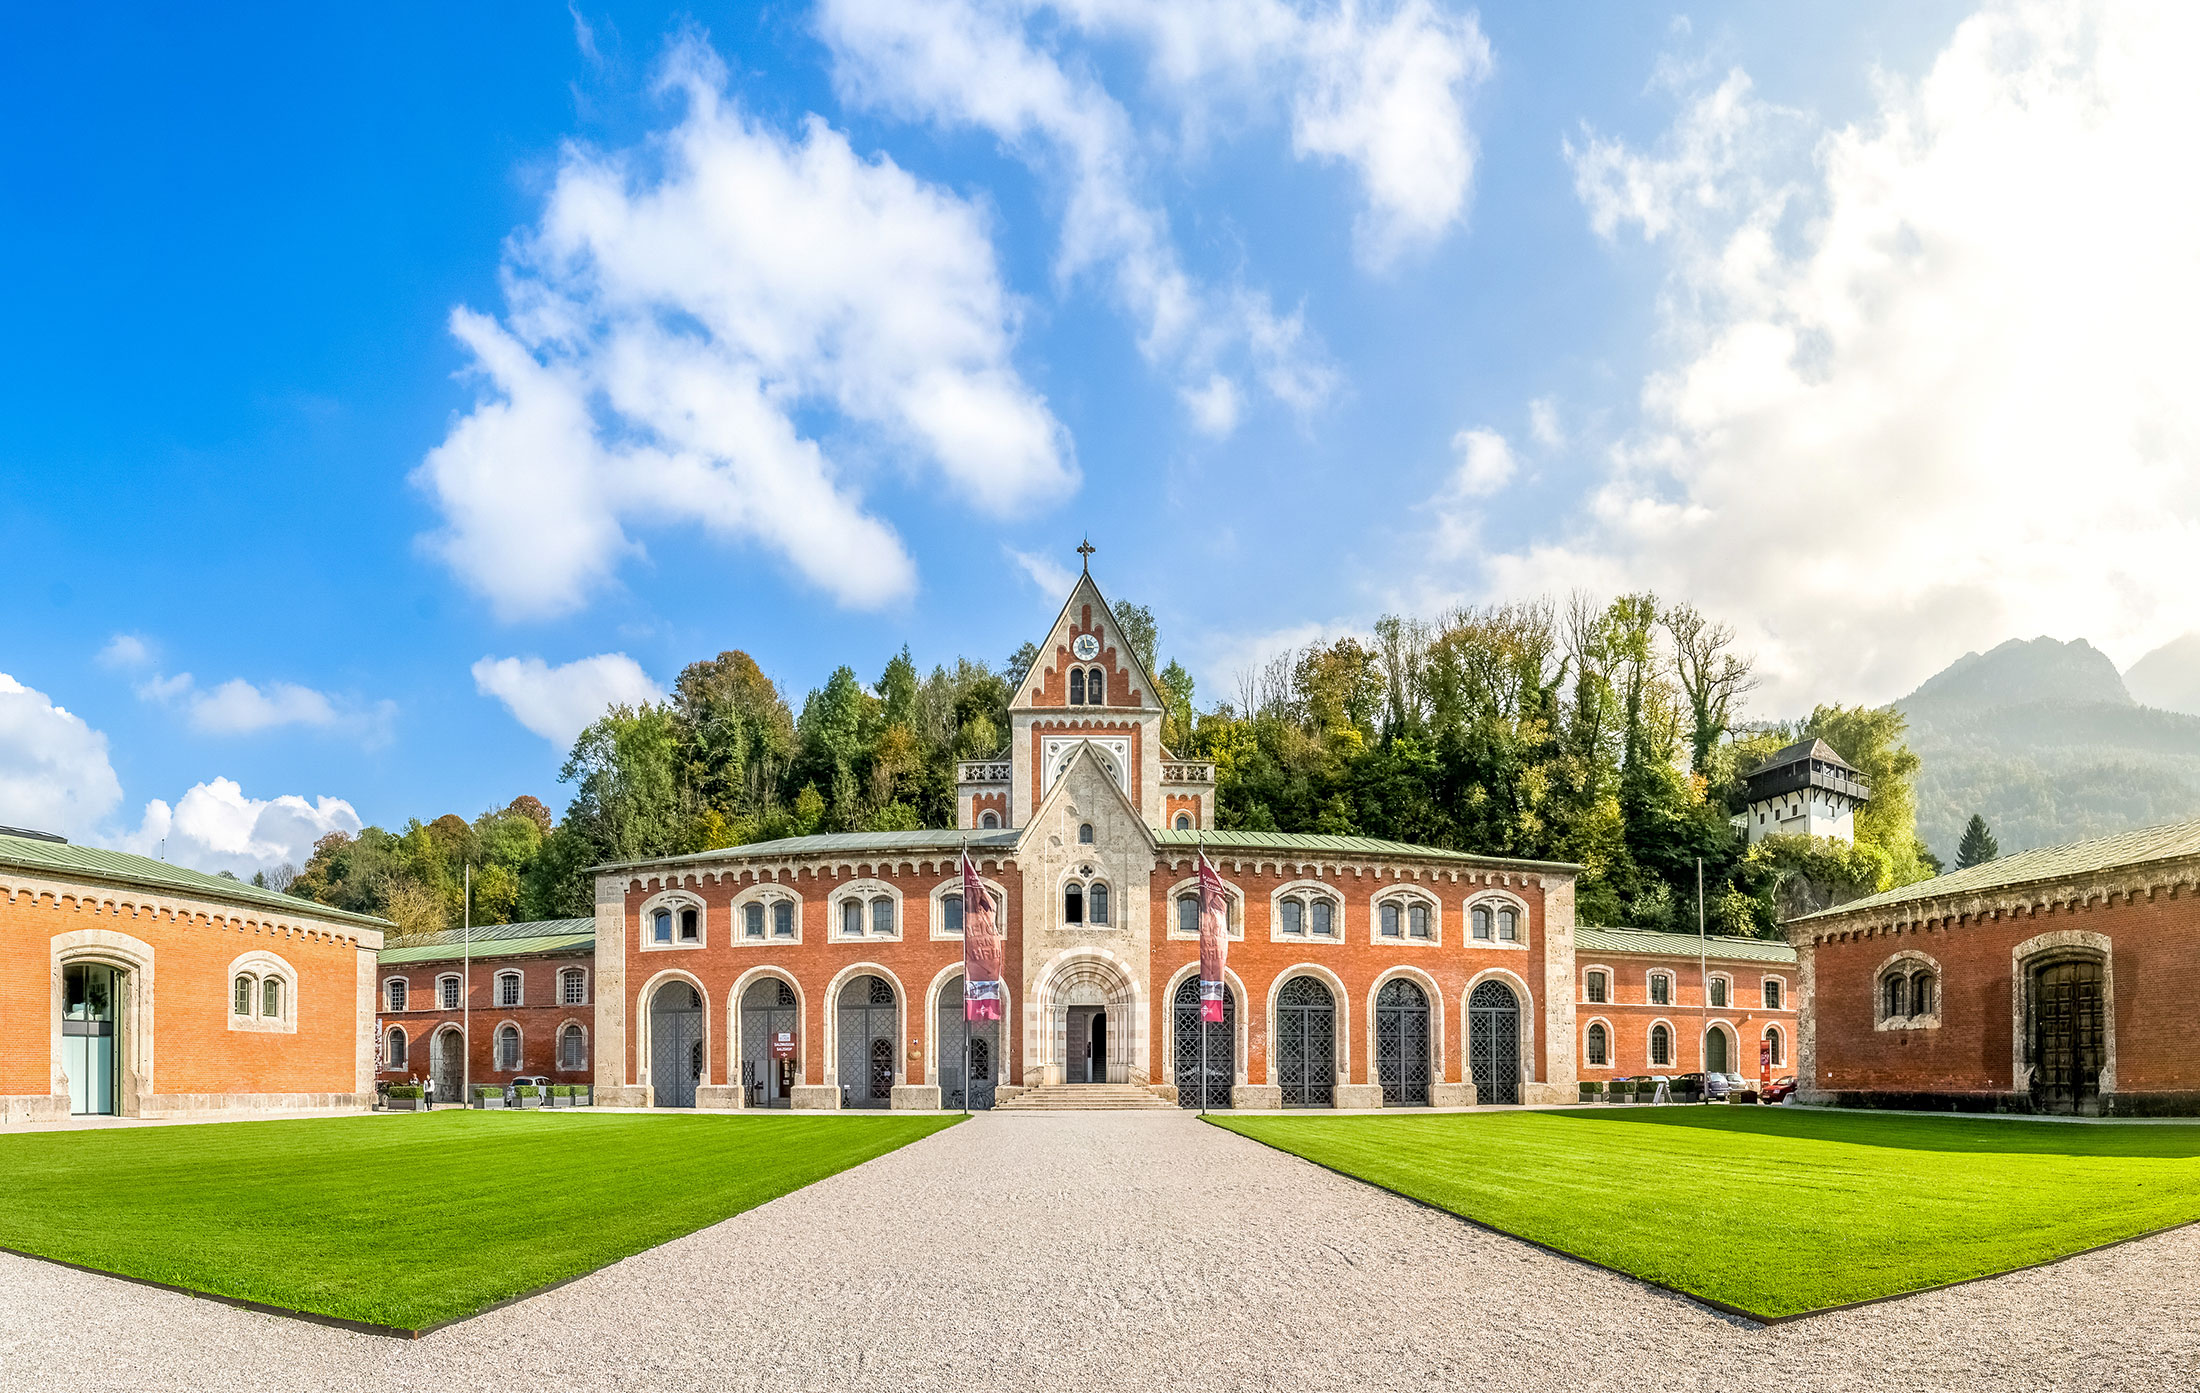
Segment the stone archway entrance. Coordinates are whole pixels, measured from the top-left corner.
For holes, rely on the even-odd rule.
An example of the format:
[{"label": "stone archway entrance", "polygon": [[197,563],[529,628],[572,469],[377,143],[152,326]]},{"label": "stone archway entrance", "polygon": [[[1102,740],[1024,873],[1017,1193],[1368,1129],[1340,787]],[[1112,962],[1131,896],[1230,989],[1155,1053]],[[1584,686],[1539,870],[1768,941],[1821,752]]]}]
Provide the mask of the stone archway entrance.
[{"label": "stone archway entrance", "polygon": [[1135,993],[1128,977],[1113,963],[1099,958],[1078,958],[1059,965],[1048,977],[1038,998],[1048,1026],[1043,1040],[1047,1055],[1041,1062],[1043,1079],[1050,1083],[1087,1084],[1142,1084],[1146,1081],[1135,1046]]},{"label": "stone archway entrance", "polygon": [[1430,1015],[1428,997],[1414,981],[1398,977],[1383,985],[1377,999],[1376,1062],[1385,1106],[1425,1106],[1431,1102]]},{"label": "stone archway entrance", "polygon": [[1728,1037],[1724,1028],[1714,1027],[1708,1033],[1705,1043],[1705,1072],[1723,1074],[1732,1072]]},{"label": "stone archway entrance", "polygon": [[1519,999],[1507,984],[1487,979],[1473,988],[1468,1005],[1469,1061],[1479,1104],[1519,1104],[1521,1084]]},{"label": "stone archway entrance", "polygon": [[446,1028],[436,1035],[431,1057],[431,1094],[435,1101],[453,1103],[464,1101],[461,1096],[464,1073],[464,1035],[458,1028]]},{"label": "stone archway entrance", "polygon": [[791,1091],[798,1078],[800,1034],[798,999],[788,982],[775,978],[761,978],[750,985],[741,998],[741,1079],[745,1108],[788,1108],[791,1104]]},{"label": "stone archway entrance", "polygon": [[1197,974],[1186,977],[1176,990],[1171,1004],[1174,1052],[1174,1076],[1181,1108],[1229,1109],[1232,1105],[1232,1088],[1235,1078],[1235,992],[1226,990],[1223,999],[1223,1019],[1219,1022],[1205,1022],[1199,993],[1200,983]]},{"label": "stone archway entrance", "polygon": [[1272,1054],[1284,1107],[1334,1107],[1335,1063],[1335,1002],[1327,986],[1309,975],[1294,977],[1278,992]]},{"label": "stone archway entrance", "polygon": [[2103,962],[2099,957],[2071,955],[2032,965],[2028,978],[2033,1060],[2031,1091],[2034,1108],[2047,1113],[2097,1115],[2100,1108],[2100,1081],[2106,1057]]},{"label": "stone archway entrance", "polygon": [[939,990],[936,1012],[937,1071],[944,1108],[989,1109],[994,1105],[1000,1055],[1001,1022],[992,1020],[970,1022],[966,1018],[962,976],[958,975]]},{"label": "stone archway entrance", "polygon": [[125,972],[106,963],[69,963],[63,970],[63,1008],[62,1031],[63,1063],[69,1084],[72,1115],[113,1115],[119,1112],[121,1054],[119,1029]]},{"label": "stone archway entrance", "polygon": [[842,987],[838,1000],[837,1032],[838,1078],[844,1108],[889,1108],[896,1075],[896,1043],[898,1039],[898,1001],[893,985],[877,975],[860,975]]},{"label": "stone archway entrance", "polygon": [[701,996],[686,982],[672,981],[659,988],[652,999],[650,1015],[651,1049],[651,1080],[654,1104],[659,1107],[694,1108],[703,1068],[703,1029]]}]

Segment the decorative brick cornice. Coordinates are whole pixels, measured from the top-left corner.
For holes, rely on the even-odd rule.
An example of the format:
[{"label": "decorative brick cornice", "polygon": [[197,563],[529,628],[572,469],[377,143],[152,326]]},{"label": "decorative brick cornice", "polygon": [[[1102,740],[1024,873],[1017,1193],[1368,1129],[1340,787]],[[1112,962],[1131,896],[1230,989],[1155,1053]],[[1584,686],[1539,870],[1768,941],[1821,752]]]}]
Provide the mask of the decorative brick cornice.
[{"label": "decorative brick cornice", "polygon": [[1785,925],[1789,941],[1797,946],[1861,940],[1894,934],[1943,931],[1972,924],[2042,916],[2193,893],[2200,888],[2200,857],[2116,868],[2065,878],[1919,898],[1844,914],[1839,909]]}]

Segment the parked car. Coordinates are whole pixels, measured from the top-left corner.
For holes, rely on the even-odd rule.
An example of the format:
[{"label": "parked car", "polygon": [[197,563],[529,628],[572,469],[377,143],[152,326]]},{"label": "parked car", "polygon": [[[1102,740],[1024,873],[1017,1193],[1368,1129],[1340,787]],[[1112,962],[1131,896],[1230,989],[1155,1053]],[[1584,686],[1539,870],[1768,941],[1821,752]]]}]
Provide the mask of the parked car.
[{"label": "parked car", "polygon": [[1729,1090],[1726,1075],[1692,1072],[1677,1076],[1672,1080],[1671,1089],[1674,1094],[1691,1093],[1707,1101],[1725,1100]]},{"label": "parked car", "polygon": [[[1725,1081],[1727,1091],[1726,1096],[1729,1101],[1754,1101],[1754,1084],[1743,1076],[1736,1073],[1725,1073],[1714,1076]],[[1741,1097],[1745,1094],[1751,1094],[1747,1100]]]},{"label": "parked car", "polygon": [[544,1090],[545,1096],[554,1081],[546,1076],[518,1076],[510,1081],[512,1085],[534,1085]]},{"label": "parked car", "polygon": [[1783,1076],[1773,1079],[1761,1095],[1761,1101],[1770,1104],[1785,1103],[1795,1091],[1796,1080],[1794,1076]]}]

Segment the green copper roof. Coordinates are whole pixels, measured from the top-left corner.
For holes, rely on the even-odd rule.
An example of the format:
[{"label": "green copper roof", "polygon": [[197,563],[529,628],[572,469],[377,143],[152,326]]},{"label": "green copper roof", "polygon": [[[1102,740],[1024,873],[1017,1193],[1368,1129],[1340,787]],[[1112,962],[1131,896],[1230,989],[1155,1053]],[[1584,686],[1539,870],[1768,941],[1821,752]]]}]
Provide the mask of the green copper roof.
[{"label": "green copper roof", "polygon": [[825,834],[773,840],[680,855],[605,864],[590,868],[594,872],[735,859],[768,859],[845,854],[952,851],[966,844],[973,849],[1012,850],[1019,835],[1015,829],[983,830],[928,829],[902,832],[860,832]]},{"label": "green copper roof", "polygon": [[1503,865],[1574,873],[1582,869],[1575,865],[1477,854],[1362,837],[1320,834],[1238,831],[1156,829],[1155,837],[1160,846],[1182,849],[1203,845],[1216,851],[1256,851],[1289,852],[1346,857],[1381,857]]},{"label": "green copper roof", "polygon": [[1797,923],[1882,909],[1910,902],[1979,893],[2030,884],[2060,881],[2113,869],[2161,861],[2200,858],[2200,820],[2159,826],[2013,853],[1981,864],[1787,921]]},{"label": "green copper roof", "polygon": [[1700,941],[1698,935],[1626,928],[1576,927],[1575,934],[1576,957],[1582,954],[1645,954],[1697,956],[1701,950],[1714,959],[1791,964],[1797,961],[1796,949],[1784,941],[1710,934]]},{"label": "green copper roof", "polygon": [[[470,930],[471,957],[494,958],[541,953],[592,949],[595,937],[595,922],[592,917],[477,926]],[[384,965],[446,960],[460,956],[466,949],[468,934],[460,930],[447,930],[407,940],[404,944],[383,949],[377,959]]]},{"label": "green copper roof", "polygon": [[393,927],[387,920],[341,910],[298,897],[134,854],[43,839],[0,835],[0,866],[63,878],[166,891],[245,906],[279,910],[298,917],[345,923],[385,932]]}]

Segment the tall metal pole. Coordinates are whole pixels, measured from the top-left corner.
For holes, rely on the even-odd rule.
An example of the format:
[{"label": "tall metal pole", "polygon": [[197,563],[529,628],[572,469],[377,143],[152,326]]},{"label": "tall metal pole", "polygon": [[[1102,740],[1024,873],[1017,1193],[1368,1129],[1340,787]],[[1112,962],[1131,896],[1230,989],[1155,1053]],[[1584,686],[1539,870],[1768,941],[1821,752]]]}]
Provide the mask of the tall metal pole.
[{"label": "tall metal pole", "polygon": [[470,969],[470,863],[464,867],[464,888],[462,902],[462,971],[461,986],[462,1008],[462,1084],[460,1102],[462,1107],[470,1101],[470,1004],[471,992]]},{"label": "tall metal pole", "polygon": [[1709,985],[1707,961],[1707,941],[1702,857],[1697,857],[1696,862],[1698,886],[1699,930],[1699,1008],[1700,1022],[1699,1045],[1699,1067],[1706,1074],[1704,1095],[1707,1100],[1709,1096],[1708,1067],[1708,1007]]}]

